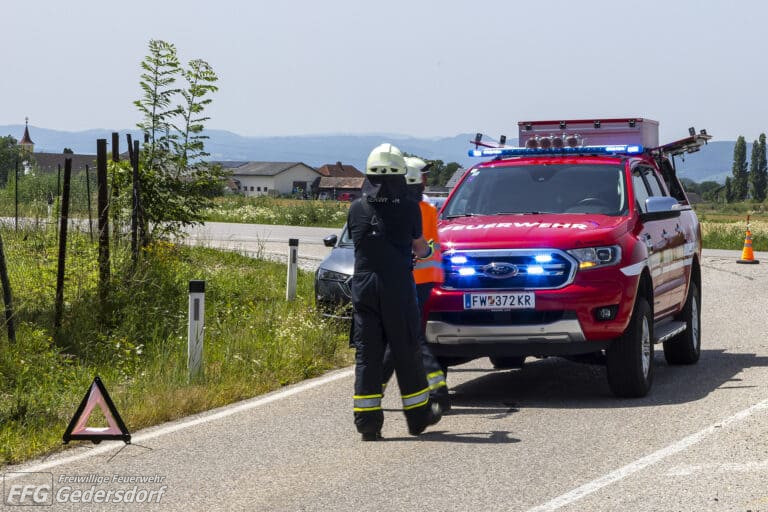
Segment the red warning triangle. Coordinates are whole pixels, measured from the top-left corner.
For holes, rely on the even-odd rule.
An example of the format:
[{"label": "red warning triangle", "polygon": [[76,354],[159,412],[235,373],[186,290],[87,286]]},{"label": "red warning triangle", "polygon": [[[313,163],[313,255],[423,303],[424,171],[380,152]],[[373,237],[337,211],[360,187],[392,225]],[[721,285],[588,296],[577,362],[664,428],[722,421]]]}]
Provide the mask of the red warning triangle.
[{"label": "red warning triangle", "polygon": [[[101,380],[97,375],[88,391],[85,395],[63,436],[63,440],[65,444],[72,440],[89,440],[97,444],[103,440],[122,440],[129,444],[131,436]],[[107,421],[107,427],[88,427],[87,423],[96,405],[100,409]]]}]

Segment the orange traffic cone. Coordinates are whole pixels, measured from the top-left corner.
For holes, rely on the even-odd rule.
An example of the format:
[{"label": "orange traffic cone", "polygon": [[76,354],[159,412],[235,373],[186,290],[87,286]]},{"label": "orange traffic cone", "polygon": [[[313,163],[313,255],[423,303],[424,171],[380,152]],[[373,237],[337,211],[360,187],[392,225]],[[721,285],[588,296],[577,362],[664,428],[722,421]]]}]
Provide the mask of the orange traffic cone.
[{"label": "orange traffic cone", "polygon": [[759,260],[755,260],[752,245],[752,236],[751,232],[749,228],[749,217],[747,217],[747,228],[744,245],[742,253],[741,259],[735,261],[740,264],[758,264]]}]

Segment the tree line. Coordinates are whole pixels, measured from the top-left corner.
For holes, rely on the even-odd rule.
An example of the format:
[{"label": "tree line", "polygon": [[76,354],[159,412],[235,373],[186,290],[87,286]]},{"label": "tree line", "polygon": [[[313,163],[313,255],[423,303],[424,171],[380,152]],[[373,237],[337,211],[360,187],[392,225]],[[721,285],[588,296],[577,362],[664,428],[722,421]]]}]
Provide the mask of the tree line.
[{"label": "tree line", "polygon": [[749,162],[747,158],[747,144],[744,136],[739,136],[735,144],[732,168],[732,176],[727,176],[724,184],[713,181],[696,182],[688,178],[680,178],[686,191],[698,194],[704,201],[732,203],[750,200],[757,203],[765,201],[768,196],[768,162],[766,156],[766,136],[763,132],[753,143]]},{"label": "tree line", "polygon": [[747,145],[744,136],[738,136],[734,149],[734,154],[732,170],[732,177],[727,177],[722,191],[725,201],[729,203],[751,199],[757,202],[763,202],[768,195],[768,163],[766,157],[766,136],[763,132],[757,140],[753,141],[750,161],[748,165],[747,158]]}]

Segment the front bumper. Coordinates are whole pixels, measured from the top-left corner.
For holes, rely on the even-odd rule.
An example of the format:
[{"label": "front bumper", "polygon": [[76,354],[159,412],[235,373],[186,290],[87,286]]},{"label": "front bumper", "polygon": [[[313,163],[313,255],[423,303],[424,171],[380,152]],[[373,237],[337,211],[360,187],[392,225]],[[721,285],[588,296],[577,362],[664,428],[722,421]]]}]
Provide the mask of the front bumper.
[{"label": "front bumper", "polygon": [[352,319],[351,294],[348,281],[344,282],[331,280],[323,280],[315,278],[315,291],[316,305],[321,314],[327,317],[347,320]]},{"label": "front bumper", "polygon": [[426,325],[426,336],[429,343],[450,344],[454,345],[467,344],[498,343],[541,342],[578,342],[586,340],[579,321],[575,318],[559,320],[548,324],[540,325],[456,325],[440,321],[428,321]]},{"label": "front bumper", "polygon": [[[436,354],[462,356],[503,355],[566,355],[592,352],[606,348],[609,343],[625,331],[632,313],[637,286],[638,276],[624,276],[617,267],[578,272],[573,282],[561,289],[535,290],[535,310],[516,310],[512,312],[480,312],[464,309],[463,294],[478,291],[435,288],[427,306],[426,337]],[[595,314],[596,307],[619,306],[613,320],[597,321]]]}]

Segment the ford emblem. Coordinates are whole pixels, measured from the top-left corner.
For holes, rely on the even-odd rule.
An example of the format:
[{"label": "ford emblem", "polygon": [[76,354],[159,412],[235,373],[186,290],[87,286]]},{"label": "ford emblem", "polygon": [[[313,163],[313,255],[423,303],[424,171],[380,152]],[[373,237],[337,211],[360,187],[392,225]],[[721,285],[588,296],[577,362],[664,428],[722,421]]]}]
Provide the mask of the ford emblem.
[{"label": "ford emblem", "polygon": [[489,277],[497,279],[504,279],[513,277],[518,275],[519,270],[517,266],[513,264],[502,262],[493,262],[486,265],[482,268],[484,274]]}]

